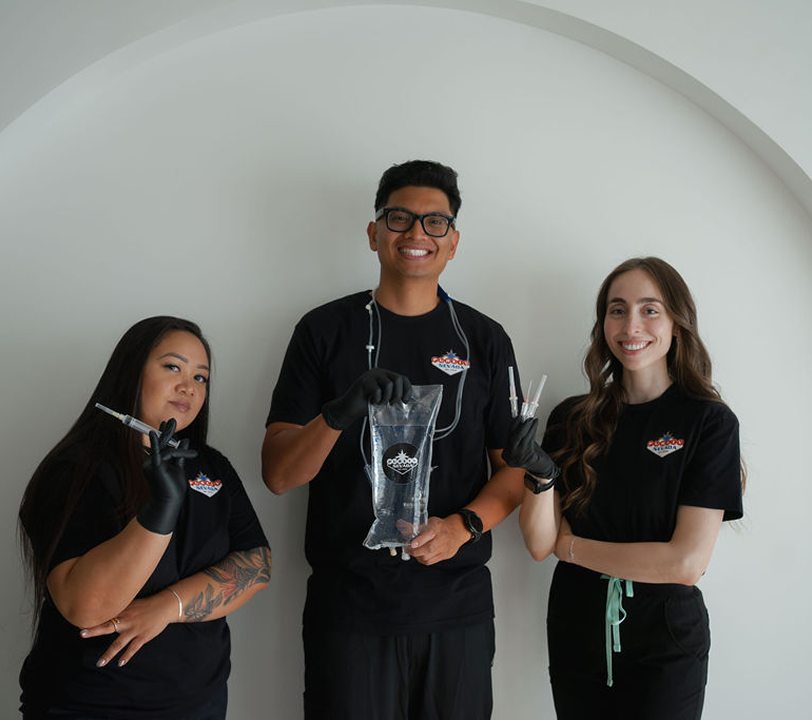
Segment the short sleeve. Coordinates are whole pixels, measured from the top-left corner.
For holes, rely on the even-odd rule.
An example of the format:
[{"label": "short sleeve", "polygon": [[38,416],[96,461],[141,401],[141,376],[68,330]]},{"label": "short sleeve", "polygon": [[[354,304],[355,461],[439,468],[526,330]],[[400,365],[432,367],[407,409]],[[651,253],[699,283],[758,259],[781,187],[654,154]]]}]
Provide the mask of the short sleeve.
[{"label": "short sleeve", "polygon": [[[66,560],[83,555],[98,545],[110,539],[120,532],[123,526],[118,511],[121,500],[121,492],[118,474],[109,463],[103,462],[88,482],[69,518],[67,524],[51,559],[49,570]],[[54,478],[59,484],[68,482],[72,468],[63,468],[59,478]]]},{"label": "short sleeve", "polygon": [[230,516],[228,520],[229,546],[229,552],[247,550],[262,546],[269,546],[268,542],[251,502],[246,492],[243,484],[236,471],[227,458],[218,452],[208,448],[212,454],[219,476],[223,481],[228,490],[231,502]]},{"label": "short sleeve", "polygon": [[542,442],[543,449],[549,454],[556,452],[564,446],[566,439],[566,429],[565,425],[568,418],[577,402],[581,400],[583,396],[575,396],[566,399],[553,408],[548,418]]},{"label": "short sleeve", "polygon": [[724,520],[736,520],[743,516],[742,502],[739,427],[738,420],[731,410],[721,403],[709,404],[696,440],[696,448],[685,468],[678,500],[679,504],[724,510]]},{"label": "short sleeve", "polygon": [[496,326],[494,356],[491,368],[492,375],[490,383],[491,391],[487,406],[487,421],[485,442],[487,447],[493,449],[500,449],[506,447],[511,423],[511,414],[509,396],[509,384],[507,368],[511,367],[515,368],[515,376],[517,387],[517,393],[521,396],[521,387],[518,373],[518,369],[511,340],[501,326]]},{"label": "short sleeve", "polygon": [[322,405],[321,390],[321,378],[319,356],[313,336],[305,317],[296,326],[288,346],[273,395],[270,410],[266,422],[266,427],[273,422],[286,422],[302,425],[306,424],[319,414]]}]

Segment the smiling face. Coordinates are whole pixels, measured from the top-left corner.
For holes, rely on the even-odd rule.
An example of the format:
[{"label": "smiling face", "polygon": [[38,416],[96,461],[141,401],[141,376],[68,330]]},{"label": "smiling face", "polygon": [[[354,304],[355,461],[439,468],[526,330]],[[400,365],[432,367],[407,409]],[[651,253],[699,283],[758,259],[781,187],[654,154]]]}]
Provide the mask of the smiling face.
[{"label": "smiling face", "polygon": [[[444,237],[438,238],[426,234],[419,219],[407,232],[394,232],[387,228],[386,219],[382,218],[370,223],[367,230],[370,248],[378,254],[381,267],[381,285],[391,282],[400,282],[404,279],[430,279],[436,282],[449,260],[454,257],[460,234],[452,226]],[[441,190],[429,187],[406,186],[391,193],[385,204],[386,208],[401,208],[419,215],[438,213],[452,216],[447,194]]]},{"label": "smiling face", "polygon": [[140,407],[140,419],[157,429],[161,422],[174,417],[177,424],[176,432],[186,428],[195,420],[205,401],[209,374],[209,359],[203,344],[191,332],[176,330],[166,334],[150,353],[142,371]]},{"label": "smiling face", "polygon": [[603,329],[605,339],[612,353],[622,364],[625,373],[644,374],[658,380],[668,380],[668,373],[666,357],[674,336],[674,323],[665,308],[660,290],[649,274],[641,269],[634,269],[618,276],[610,285],[607,298]]}]

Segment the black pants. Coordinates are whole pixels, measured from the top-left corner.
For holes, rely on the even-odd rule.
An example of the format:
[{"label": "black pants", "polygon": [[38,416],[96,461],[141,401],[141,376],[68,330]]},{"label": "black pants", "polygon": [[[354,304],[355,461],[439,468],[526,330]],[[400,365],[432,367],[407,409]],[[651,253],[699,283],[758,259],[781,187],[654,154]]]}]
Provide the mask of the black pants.
[{"label": "black pants", "polygon": [[[225,720],[228,698],[227,687],[224,683],[221,688],[217,690],[214,697],[196,710],[189,713],[178,716],[176,720]],[[98,715],[77,714],[69,711],[54,709],[43,714],[27,711],[23,713],[23,720],[107,720],[106,716]],[[144,718],[150,717],[150,711],[144,711]]]},{"label": "black pants", "polygon": [[561,720],[617,719],[630,720],[698,720],[701,716],[706,682],[710,636],[707,612],[699,588],[686,586],[633,583],[633,597],[623,597],[623,607],[627,614],[620,626],[621,652],[612,652],[613,686],[607,687],[605,616],[608,581],[599,574],[571,564],[559,563],[556,568],[551,589],[547,621],[550,674],[557,717]]},{"label": "black pants", "polygon": [[491,669],[495,649],[493,620],[483,624],[461,627],[435,633],[401,636],[374,636],[333,631],[321,632],[306,628],[303,633],[305,654],[305,684],[304,703],[306,720],[486,720],[491,717],[492,705]]}]

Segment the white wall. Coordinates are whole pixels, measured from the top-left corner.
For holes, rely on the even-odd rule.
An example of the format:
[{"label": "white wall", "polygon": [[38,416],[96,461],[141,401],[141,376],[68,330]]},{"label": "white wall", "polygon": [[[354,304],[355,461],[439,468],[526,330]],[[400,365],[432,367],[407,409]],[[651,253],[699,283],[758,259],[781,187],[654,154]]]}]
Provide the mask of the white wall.
[{"label": "white wall", "polygon": [[[524,376],[550,375],[541,410],[584,387],[579,368],[598,284],[615,263],[635,254],[659,254],[679,268],[696,294],[702,326],[723,392],[741,419],[744,450],[750,471],[745,522],[722,532],[711,568],[701,583],[711,612],[714,643],[705,718],[795,717],[805,695],[805,652],[812,638],[804,609],[811,553],[797,533],[812,495],[798,448],[804,447],[812,344],[805,312],[811,305],[812,219],[787,188],[726,126],[650,77],[571,40],[522,23],[450,9],[375,6],[317,10],[262,19],[174,44],[165,39],[90,69],[0,133],[0,289],[3,371],[0,375],[0,451],[7,479],[0,488],[0,526],[6,528],[0,558],[10,580],[0,588],[0,685],[4,717],[16,709],[16,673],[27,649],[25,602],[13,531],[20,494],[39,459],[64,432],[92,388],[117,338],[132,322],[154,313],[172,313],[198,320],[212,342],[215,358],[212,443],[227,453],[245,480],[275,551],[272,586],[230,620],[234,637],[230,719],[301,716],[300,616],[307,572],[302,549],[305,489],[274,498],[259,481],[259,448],[270,395],[292,326],[300,314],[322,301],[375,283],[378,265],[363,236],[379,175],[390,163],[416,157],[440,159],[461,172],[461,246],[442,283],[451,294],[499,319],[512,335]],[[553,717],[546,671],[545,604],[553,560],[537,565],[525,554],[513,517],[497,530],[493,571],[497,604],[496,719]]]},{"label": "white wall", "polygon": [[805,0],[613,0],[530,0],[533,4],[557,10],[594,24],[641,45],[680,68],[720,95],[757,125],[809,173],[812,169],[812,145],[809,141],[809,120],[812,115],[812,94],[807,91],[812,84],[812,44],[808,42],[812,29],[812,5]]}]

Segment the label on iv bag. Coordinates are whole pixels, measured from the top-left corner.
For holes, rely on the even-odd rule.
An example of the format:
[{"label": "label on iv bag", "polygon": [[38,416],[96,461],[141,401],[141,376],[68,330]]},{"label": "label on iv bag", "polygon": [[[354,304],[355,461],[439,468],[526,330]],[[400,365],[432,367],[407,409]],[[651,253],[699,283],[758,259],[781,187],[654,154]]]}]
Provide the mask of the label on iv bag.
[{"label": "label on iv bag", "polygon": [[383,455],[383,469],[387,478],[393,482],[398,483],[408,483],[412,481],[414,473],[419,463],[418,458],[419,451],[415,446],[409,443],[397,443],[387,448]]}]

